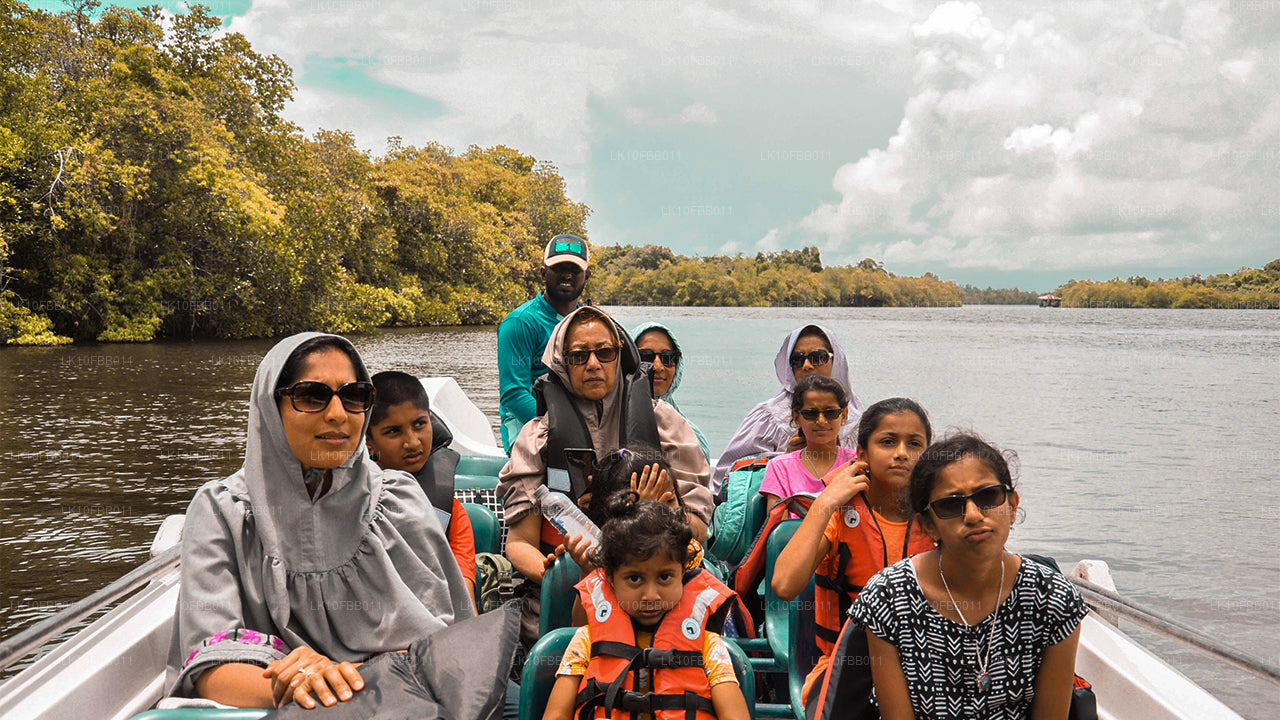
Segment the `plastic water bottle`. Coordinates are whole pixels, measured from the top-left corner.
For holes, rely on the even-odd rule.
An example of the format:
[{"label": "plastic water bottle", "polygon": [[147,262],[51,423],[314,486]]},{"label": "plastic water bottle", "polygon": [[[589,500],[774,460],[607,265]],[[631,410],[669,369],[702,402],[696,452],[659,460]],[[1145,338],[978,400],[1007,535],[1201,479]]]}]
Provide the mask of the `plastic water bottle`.
[{"label": "plastic water bottle", "polygon": [[556,529],[567,537],[576,535],[580,535],[586,540],[598,545],[600,538],[600,529],[566,496],[557,492],[550,492],[546,485],[539,485],[534,493],[534,497],[539,501],[543,515]]}]

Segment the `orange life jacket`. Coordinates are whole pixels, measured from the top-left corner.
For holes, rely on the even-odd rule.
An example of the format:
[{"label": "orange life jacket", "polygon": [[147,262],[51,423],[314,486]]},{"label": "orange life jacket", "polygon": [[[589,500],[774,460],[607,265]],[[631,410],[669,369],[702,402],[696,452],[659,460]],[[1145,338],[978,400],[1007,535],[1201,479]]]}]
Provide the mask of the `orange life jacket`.
[{"label": "orange life jacket", "polygon": [[561,533],[543,516],[541,518],[540,541],[540,551],[545,555],[555,551],[555,549],[565,541],[565,536]]},{"label": "orange life jacket", "polygon": [[[685,573],[683,593],[679,604],[664,616],[655,632],[651,648],[638,648],[635,629],[629,616],[619,605],[612,588],[601,570],[594,571],[576,585],[588,620],[591,642],[591,658],[577,697],[577,718],[634,717],[651,712],[659,720],[715,720],[703,657],[704,633],[713,616],[720,622],[734,592],[708,572],[700,569]],[[651,671],[650,693],[634,692],[637,673],[644,668]]]},{"label": "orange life jacket", "polygon": [[[889,564],[889,555],[880,527],[864,495],[860,493],[849,505],[842,508],[839,539],[835,548],[819,563],[815,576],[816,643],[824,656],[831,653],[838,638],[845,617],[853,601],[870,578]],[[901,555],[905,558],[935,548],[934,542],[911,518],[908,523]]]}]

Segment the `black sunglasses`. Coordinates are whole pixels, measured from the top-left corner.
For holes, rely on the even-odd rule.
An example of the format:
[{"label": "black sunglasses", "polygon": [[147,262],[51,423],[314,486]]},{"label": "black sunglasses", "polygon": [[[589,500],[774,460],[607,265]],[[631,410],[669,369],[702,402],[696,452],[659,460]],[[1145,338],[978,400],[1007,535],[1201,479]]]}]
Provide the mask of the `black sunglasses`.
[{"label": "black sunglasses", "polygon": [[568,365],[579,366],[587,364],[591,355],[594,354],[598,361],[603,364],[610,363],[617,359],[619,348],[616,346],[608,346],[590,350],[579,350],[569,351],[565,353],[565,361]]},{"label": "black sunglasses", "polygon": [[928,507],[938,519],[948,519],[962,516],[966,511],[970,499],[981,511],[1001,506],[1007,501],[1008,490],[1002,484],[995,484],[980,489],[968,495],[953,495],[940,498],[929,503]]},{"label": "black sunglasses", "polygon": [[297,412],[310,413],[321,412],[328,407],[334,395],[338,396],[343,408],[349,413],[363,413],[371,409],[375,395],[374,385],[370,382],[354,382],[345,384],[335,391],[326,383],[315,381],[300,381],[286,388],[278,388],[275,392],[277,403],[281,397],[289,396],[293,407]]},{"label": "black sunglasses", "polygon": [[793,351],[790,356],[790,364],[792,368],[798,368],[802,367],[806,359],[815,367],[824,365],[831,360],[832,355],[829,351],[822,349],[817,349],[808,353],[796,352]]},{"label": "black sunglasses", "polygon": [[655,358],[660,358],[664,367],[674,367],[678,365],[682,356],[681,352],[674,350],[665,350],[658,352],[648,349],[638,349],[639,357],[642,362],[653,363]]},{"label": "black sunglasses", "polygon": [[798,414],[805,420],[811,422],[816,421],[820,415],[829,421],[836,421],[844,411],[844,408],[828,408],[824,409],[810,408],[805,408],[798,411]]}]

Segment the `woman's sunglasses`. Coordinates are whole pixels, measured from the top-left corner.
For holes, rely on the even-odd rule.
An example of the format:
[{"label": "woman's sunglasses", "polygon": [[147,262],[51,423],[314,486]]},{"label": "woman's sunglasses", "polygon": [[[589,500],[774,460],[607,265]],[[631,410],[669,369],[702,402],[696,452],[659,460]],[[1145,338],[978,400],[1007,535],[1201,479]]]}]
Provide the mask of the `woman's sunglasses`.
[{"label": "woman's sunglasses", "polygon": [[568,365],[579,366],[587,364],[591,355],[594,354],[598,361],[602,364],[610,363],[617,359],[619,348],[616,346],[608,346],[590,350],[578,350],[570,351],[565,353],[565,360]]},{"label": "woman's sunglasses", "polygon": [[293,407],[297,412],[310,413],[321,412],[328,407],[334,395],[338,396],[343,408],[349,413],[365,413],[372,407],[375,394],[374,385],[370,382],[355,382],[344,384],[336,392],[326,383],[315,381],[300,381],[286,388],[277,389],[275,392],[277,403],[282,396],[289,396]]},{"label": "woman's sunglasses", "polygon": [[682,356],[681,352],[674,350],[664,350],[660,352],[656,352],[648,349],[638,349],[640,361],[652,364],[655,358],[660,358],[665,367],[673,367],[677,366]]},{"label": "woman's sunglasses", "polygon": [[810,408],[805,408],[798,411],[798,414],[806,421],[813,422],[817,420],[820,415],[829,421],[834,421],[838,419],[844,411],[844,408],[828,408],[824,409]]},{"label": "woman's sunglasses", "polygon": [[928,507],[938,519],[947,519],[959,517],[966,512],[968,502],[972,500],[978,509],[985,510],[1001,506],[1006,502],[1008,491],[1003,485],[995,484],[980,489],[968,495],[953,495],[940,498],[930,503]]},{"label": "woman's sunglasses", "polygon": [[824,365],[829,362],[832,356],[829,351],[822,349],[817,349],[808,353],[796,352],[792,352],[790,356],[790,364],[792,368],[801,368],[807,359],[814,367]]}]

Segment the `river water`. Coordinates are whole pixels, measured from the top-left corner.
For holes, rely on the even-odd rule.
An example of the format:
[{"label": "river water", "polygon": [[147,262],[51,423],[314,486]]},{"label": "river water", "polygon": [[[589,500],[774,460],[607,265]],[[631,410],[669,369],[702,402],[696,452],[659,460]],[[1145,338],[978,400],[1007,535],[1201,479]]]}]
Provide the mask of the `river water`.
[{"label": "river water", "polygon": [[[1270,311],[1071,309],[970,306],[961,308],[869,309],[737,308],[611,308],[626,326],[654,318],[670,326],[683,343],[686,368],[677,401],[719,451],[751,405],[778,392],[772,364],[781,338],[793,327],[816,320],[834,331],[849,354],[853,389],[866,404],[894,395],[913,396],[929,410],[936,430],[969,428],[1020,454],[1023,521],[1010,537],[1013,549],[1051,555],[1067,570],[1083,557],[1108,561],[1120,592],[1275,664],[1280,662],[1280,434],[1280,313]],[[236,470],[241,459],[250,380],[270,341],[0,349],[0,405],[7,429],[0,436],[0,636],[8,636],[139,565],[163,516],[181,512],[198,485]],[[370,368],[453,376],[486,414],[496,418],[497,389],[494,327],[382,331],[353,338]],[[1125,625],[1128,631],[1248,718],[1274,718],[1280,690],[1203,660],[1197,653]]]}]

